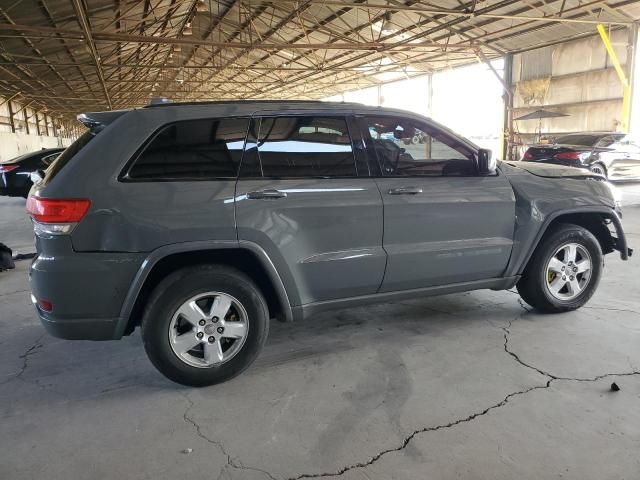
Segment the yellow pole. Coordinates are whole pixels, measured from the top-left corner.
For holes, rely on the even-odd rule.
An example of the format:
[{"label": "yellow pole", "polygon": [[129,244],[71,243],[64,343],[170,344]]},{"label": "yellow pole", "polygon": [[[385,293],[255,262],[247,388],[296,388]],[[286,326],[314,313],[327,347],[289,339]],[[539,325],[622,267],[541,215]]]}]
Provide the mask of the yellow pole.
[{"label": "yellow pole", "polygon": [[610,58],[616,72],[622,84],[623,90],[623,95],[621,117],[621,131],[626,133],[628,132],[630,111],[630,86],[626,75],[619,61],[611,43],[609,37],[603,24],[598,24],[597,29]]}]

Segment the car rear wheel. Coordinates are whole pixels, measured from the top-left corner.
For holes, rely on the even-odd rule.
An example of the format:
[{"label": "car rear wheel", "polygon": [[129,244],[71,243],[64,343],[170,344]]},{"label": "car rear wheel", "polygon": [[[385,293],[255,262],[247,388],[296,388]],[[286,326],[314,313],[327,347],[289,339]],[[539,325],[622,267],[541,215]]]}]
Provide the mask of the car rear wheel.
[{"label": "car rear wheel", "polygon": [[607,178],[607,170],[605,166],[603,164],[599,163],[594,163],[596,164],[591,165],[590,170],[591,172],[596,174],[601,175],[606,178]]},{"label": "car rear wheel", "polygon": [[577,225],[563,224],[549,234],[545,235],[530,260],[517,286],[518,291],[523,300],[538,310],[549,313],[570,311],[579,308],[589,300],[597,288],[603,268],[603,255],[598,241],[591,232]]},{"label": "car rear wheel", "polygon": [[153,365],[168,378],[178,383],[197,387],[216,384],[230,379],[241,373],[256,359],[264,344],[268,333],[268,312],[266,302],[260,291],[246,275],[234,269],[223,266],[203,265],[177,271],[162,281],[154,291],[146,309],[142,324],[142,333],[145,349]]}]

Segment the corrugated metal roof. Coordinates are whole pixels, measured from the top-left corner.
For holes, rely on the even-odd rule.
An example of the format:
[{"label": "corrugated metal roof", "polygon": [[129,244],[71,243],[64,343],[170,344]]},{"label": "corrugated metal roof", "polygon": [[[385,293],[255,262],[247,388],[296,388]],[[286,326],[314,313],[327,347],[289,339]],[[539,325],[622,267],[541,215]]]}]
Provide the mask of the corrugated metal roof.
[{"label": "corrugated metal roof", "polygon": [[640,1],[547,0],[543,1],[477,0],[410,1],[388,0],[294,0],[176,0],[142,1],[24,0],[0,7],[0,97],[19,93],[21,99],[59,113],[72,115],[80,111],[122,108],[145,105],[151,96],[164,96],[177,100],[268,98],[317,98],[380,83],[381,79],[431,72],[477,61],[477,51],[492,59],[507,52],[522,51],[595,33],[596,21],[619,29],[640,18]]}]

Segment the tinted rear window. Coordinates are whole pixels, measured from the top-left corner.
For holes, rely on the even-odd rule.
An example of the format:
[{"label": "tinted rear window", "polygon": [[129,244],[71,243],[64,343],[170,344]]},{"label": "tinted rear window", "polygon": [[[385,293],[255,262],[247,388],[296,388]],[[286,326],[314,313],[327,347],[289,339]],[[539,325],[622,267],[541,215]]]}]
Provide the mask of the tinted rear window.
[{"label": "tinted rear window", "polygon": [[127,174],[127,178],[137,180],[182,180],[223,179],[236,177],[242,154],[249,122],[248,118],[232,118],[230,119],[214,119],[194,120],[179,122],[163,127],[141,152]]},{"label": "tinted rear window", "polygon": [[46,184],[51,180],[68,164],[70,160],[88,144],[97,134],[91,131],[87,131],[72,144],[61,153],[50,165],[47,169],[43,183]]}]

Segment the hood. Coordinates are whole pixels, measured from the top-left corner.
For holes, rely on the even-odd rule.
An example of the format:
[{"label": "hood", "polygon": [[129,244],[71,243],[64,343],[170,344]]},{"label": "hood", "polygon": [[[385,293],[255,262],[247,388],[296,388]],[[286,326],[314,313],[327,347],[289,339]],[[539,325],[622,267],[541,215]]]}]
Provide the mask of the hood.
[{"label": "hood", "polygon": [[505,163],[513,167],[519,168],[539,177],[550,178],[602,178],[601,176],[584,169],[571,167],[568,167],[552,164],[530,162],[512,161],[505,161]]}]

